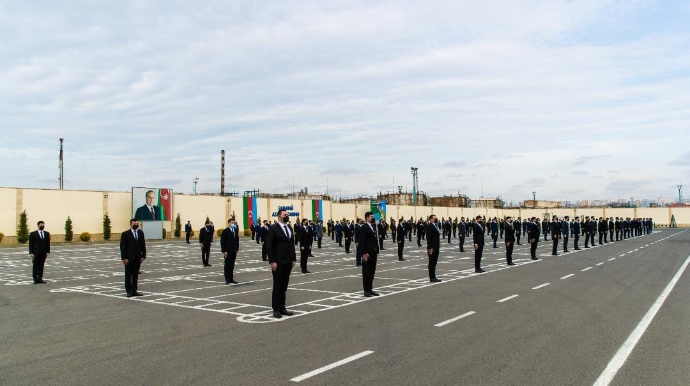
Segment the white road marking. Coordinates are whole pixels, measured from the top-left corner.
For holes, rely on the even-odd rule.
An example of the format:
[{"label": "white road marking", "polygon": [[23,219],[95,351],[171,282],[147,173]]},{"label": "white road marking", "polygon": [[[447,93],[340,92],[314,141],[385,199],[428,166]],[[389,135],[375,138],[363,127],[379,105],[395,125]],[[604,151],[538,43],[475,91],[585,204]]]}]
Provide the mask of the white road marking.
[{"label": "white road marking", "polygon": [[497,301],[499,303],[505,302],[514,298],[518,297],[520,295],[516,294],[515,294]]},{"label": "white road marking", "polygon": [[612,261],[616,259],[615,257],[608,259],[608,261]]},{"label": "white road marking", "polygon": [[534,290],[546,287],[547,286],[551,284],[549,283],[544,283],[544,284],[531,288]]},{"label": "white road marking", "polygon": [[609,385],[625,362],[649,326],[663,304],[690,263],[690,255],[688,257],[648,311],[637,326],[616,353],[594,384],[594,386],[605,386]]},{"label": "white road marking", "polygon": [[581,270],[583,272],[591,269],[594,268],[590,266],[590,267],[585,268]]},{"label": "white road marking", "polygon": [[472,315],[476,313],[475,311],[471,311],[450,319],[440,323],[439,323],[433,326],[437,327],[441,327],[456,321]]},{"label": "white road marking", "polygon": [[601,263],[597,263],[596,266],[600,266],[604,264],[604,262],[599,262]]},{"label": "white road marking", "polygon": [[562,280],[569,278],[575,275],[576,274],[571,274],[567,275],[563,277],[559,278]]},{"label": "white road marking", "polygon": [[299,382],[340,366],[374,353],[374,351],[365,351],[360,353],[320,368],[312,371],[291,379],[292,382]]}]

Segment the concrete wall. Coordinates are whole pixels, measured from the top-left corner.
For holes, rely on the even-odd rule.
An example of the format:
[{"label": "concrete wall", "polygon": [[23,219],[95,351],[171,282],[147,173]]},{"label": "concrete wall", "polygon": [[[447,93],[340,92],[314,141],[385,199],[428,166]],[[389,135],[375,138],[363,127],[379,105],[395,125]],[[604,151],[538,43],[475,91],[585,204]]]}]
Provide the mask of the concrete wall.
[{"label": "concrete wall", "polygon": [[[87,231],[92,234],[94,240],[102,240],[102,217],[107,212],[111,218],[113,239],[117,241],[120,233],[129,228],[129,220],[132,216],[130,192],[81,191],[41,189],[0,188],[0,232],[4,233],[3,244],[14,243],[16,239],[16,228],[20,213],[27,210],[29,227],[33,231],[38,220],[43,220],[56,241],[62,241],[64,234],[64,224],[67,216],[71,216],[76,241],[80,232]],[[659,226],[668,226],[673,213],[679,227],[690,227],[690,208],[610,208],[496,209],[387,205],[387,219],[394,218],[427,218],[432,212],[440,218],[473,218],[479,215],[489,218],[507,216],[527,218],[535,216],[541,219],[546,214],[559,216],[632,217],[651,217]],[[173,219],[164,223],[169,238],[173,237],[174,218],[179,212],[183,224],[190,220],[196,232],[201,228],[207,216],[213,221],[217,229],[223,228],[234,211],[239,227],[243,227],[243,201],[241,197],[194,196],[176,194],[173,198]],[[293,211],[299,213],[301,218],[311,218],[312,200],[268,198],[257,198],[258,218],[274,220],[273,214],[281,206],[293,206]],[[323,201],[324,220],[345,218],[352,220],[364,217],[364,213],[370,210],[369,204],[339,203]]]}]

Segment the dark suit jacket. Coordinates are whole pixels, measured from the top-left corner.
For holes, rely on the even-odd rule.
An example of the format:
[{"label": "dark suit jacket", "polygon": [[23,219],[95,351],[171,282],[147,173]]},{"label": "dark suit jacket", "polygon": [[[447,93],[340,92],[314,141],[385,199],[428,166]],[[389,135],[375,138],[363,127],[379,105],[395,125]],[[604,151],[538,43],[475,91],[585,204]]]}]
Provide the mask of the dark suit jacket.
[{"label": "dark suit jacket", "polygon": [[484,246],[484,231],[483,227],[479,224],[474,222],[473,227],[473,244],[480,245]]},{"label": "dark suit jacket", "polygon": [[437,252],[439,251],[440,247],[440,233],[437,229],[435,225],[430,223],[426,228],[426,235],[427,249],[432,249]]},{"label": "dark suit jacket", "polygon": [[550,224],[550,232],[552,236],[552,237],[561,235],[562,228],[560,223],[558,222],[552,221]]},{"label": "dark suit jacket", "polygon": [[231,253],[239,251],[239,241],[238,228],[231,229],[230,227],[224,229],[222,233],[220,242],[221,246],[221,252],[227,252]]},{"label": "dark suit jacket", "polygon": [[36,255],[42,255],[50,253],[50,234],[46,231],[44,231],[44,237],[42,240],[38,230],[37,230],[30,233],[29,238],[29,253]]},{"label": "dark suit jacket", "polygon": [[529,235],[531,240],[534,241],[539,242],[540,230],[539,226],[538,226],[535,224],[534,223],[530,229],[530,233]]},{"label": "dark suit jacket", "polygon": [[122,233],[120,243],[121,259],[130,259],[146,258],[146,250],[145,239],[143,231],[139,229],[137,230],[138,240],[135,239],[131,229]]},{"label": "dark suit jacket", "polygon": [[313,243],[313,235],[309,227],[309,226],[305,227],[300,227],[299,230],[299,235],[298,233],[300,247],[310,247]]},{"label": "dark suit jacket", "polygon": [[191,233],[192,229],[192,228],[191,224],[187,223],[189,224],[185,224],[185,233]]},{"label": "dark suit jacket", "polygon": [[265,240],[265,246],[269,261],[271,263],[285,264],[296,261],[296,255],[294,245],[294,231],[290,229],[291,233],[289,239],[285,234],[280,224],[273,224],[267,232]]},{"label": "dark suit jacket", "polygon": [[[504,225],[505,238],[504,239],[506,243],[511,242],[515,242],[515,230],[512,224],[506,223]],[[533,228],[537,228],[537,232],[538,234],[538,229],[536,226]]]},{"label": "dark suit jacket", "polygon": [[387,233],[386,226],[381,222],[379,222],[378,226],[377,224],[378,234],[379,238],[383,238],[386,233]]},{"label": "dark suit jacket", "polygon": [[143,204],[143,206],[138,208],[135,214],[135,219],[142,221],[151,221],[155,220],[160,221],[161,219],[161,209],[157,206],[154,205],[153,207],[155,215],[155,218],[152,217],[150,212],[147,206]]},{"label": "dark suit jacket", "polygon": [[209,228],[204,227],[200,229],[199,234],[199,243],[203,244],[204,246],[209,245],[212,243],[213,237],[213,231],[211,227],[209,225]]},{"label": "dark suit jacket", "polygon": [[344,237],[347,239],[351,239],[353,236],[353,230],[352,226],[347,226],[347,225],[343,227]]},{"label": "dark suit jacket", "polygon": [[458,231],[460,236],[463,237],[464,237],[467,230],[466,227],[467,227],[465,223],[463,222],[459,222],[458,225]]},{"label": "dark suit jacket", "polygon": [[379,251],[379,245],[376,233],[372,229],[370,225],[365,223],[361,228],[359,232],[359,240],[358,247],[361,255],[367,254],[371,257],[374,258],[378,255]]},{"label": "dark suit jacket", "polygon": [[405,227],[401,224],[400,223],[397,227],[396,232],[397,230],[396,237],[397,241],[404,241],[406,236],[406,231]]}]

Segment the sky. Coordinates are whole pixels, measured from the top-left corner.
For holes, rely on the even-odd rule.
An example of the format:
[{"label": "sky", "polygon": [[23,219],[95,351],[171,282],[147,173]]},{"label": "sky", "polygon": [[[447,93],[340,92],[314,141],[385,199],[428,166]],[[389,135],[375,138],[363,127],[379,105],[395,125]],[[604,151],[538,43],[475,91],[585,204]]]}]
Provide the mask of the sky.
[{"label": "sky", "polygon": [[65,189],[128,190],[133,186],[164,187],[191,194],[195,177],[201,194],[220,191],[220,150],[226,150],[226,192],[259,189],[280,194],[302,188],[346,198],[412,188],[411,166],[419,169],[419,189],[431,195],[500,196],[508,202],[528,199],[567,200],[677,197],[677,184],[690,182],[690,1],[599,0],[391,1],[360,0],[326,1],[22,1],[0,0],[0,186],[58,188],[58,138],[65,138]]}]

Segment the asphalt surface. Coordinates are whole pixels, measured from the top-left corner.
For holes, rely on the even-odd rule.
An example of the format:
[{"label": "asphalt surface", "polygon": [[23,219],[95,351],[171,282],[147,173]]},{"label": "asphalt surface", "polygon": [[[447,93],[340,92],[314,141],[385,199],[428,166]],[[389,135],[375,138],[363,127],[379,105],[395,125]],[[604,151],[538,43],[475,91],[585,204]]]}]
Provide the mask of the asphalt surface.
[{"label": "asphalt surface", "polygon": [[[324,239],[324,249],[315,249],[306,276],[293,269],[287,303],[296,316],[276,320],[270,317],[271,272],[260,258],[260,245],[243,238],[234,277],[241,284],[225,286],[218,244],[212,246],[211,267],[202,268],[199,246],[182,242],[149,242],[149,257],[142,267],[139,290],[146,296],[128,299],[124,296],[123,273],[116,244],[54,246],[44,272],[48,284],[31,285],[31,264],[26,248],[0,248],[0,385],[190,385],[283,385],[288,384],[333,385],[593,385],[690,255],[690,231],[672,229],[559,256],[550,256],[551,243],[540,242],[538,262],[529,260],[527,245],[515,246],[515,267],[506,267],[503,248],[484,247],[485,274],[473,274],[473,252],[459,253],[457,240],[443,245],[437,273],[443,283],[429,284],[424,247],[418,248],[415,239],[405,245],[405,262],[398,262],[394,242],[386,240],[373,285],[382,297],[363,298],[360,271],[354,264],[354,254],[347,254],[332,241]],[[690,385],[690,268],[679,280],[615,376],[611,385]]]}]

